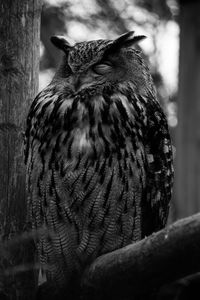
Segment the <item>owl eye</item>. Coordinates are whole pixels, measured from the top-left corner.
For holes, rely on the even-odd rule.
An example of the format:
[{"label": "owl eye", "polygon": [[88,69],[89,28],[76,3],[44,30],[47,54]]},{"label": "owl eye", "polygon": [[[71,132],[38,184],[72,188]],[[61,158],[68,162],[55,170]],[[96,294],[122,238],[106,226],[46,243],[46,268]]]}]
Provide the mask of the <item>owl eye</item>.
[{"label": "owl eye", "polygon": [[105,63],[100,63],[93,66],[93,71],[98,74],[101,75],[102,75],[111,71],[112,69],[112,65],[108,62],[103,62]]}]

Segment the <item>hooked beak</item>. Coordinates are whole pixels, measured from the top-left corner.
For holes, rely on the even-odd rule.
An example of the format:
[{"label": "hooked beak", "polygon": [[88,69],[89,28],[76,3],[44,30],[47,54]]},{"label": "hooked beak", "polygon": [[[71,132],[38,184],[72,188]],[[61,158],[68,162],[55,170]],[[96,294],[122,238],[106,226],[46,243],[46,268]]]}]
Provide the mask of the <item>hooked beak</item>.
[{"label": "hooked beak", "polygon": [[75,91],[78,91],[81,85],[81,83],[80,76],[76,76],[73,81],[73,84]]},{"label": "hooked beak", "polygon": [[74,89],[76,92],[88,87],[89,87],[93,84],[94,80],[94,77],[88,72],[84,73],[78,74],[73,77],[73,81],[72,84],[74,88]]}]

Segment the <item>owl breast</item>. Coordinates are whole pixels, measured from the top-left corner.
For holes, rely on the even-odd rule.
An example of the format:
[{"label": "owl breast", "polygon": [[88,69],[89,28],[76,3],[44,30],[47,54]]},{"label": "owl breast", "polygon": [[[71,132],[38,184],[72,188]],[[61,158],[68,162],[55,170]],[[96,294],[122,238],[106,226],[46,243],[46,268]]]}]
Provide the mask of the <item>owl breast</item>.
[{"label": "owl breast", "polygon": [[[46,278],[53,279],[61,285],[70,279],[72,273],[76,272],[80,273],[90,262],[100,255],[114,250],[141,239],[146,233],[144,216],[146,212],[145,203],[148,193],[147,172],[150,164],[155,162],[155,156],[148,146],[147,99],[136,96],[131,88],[116,91],[110,88],[103,88],[97,91],[92,89],[74,95],[70,92],[67,94],[50,85],[47,89],[40,94],[33,103],[28,119],[26,135],[26,154],[28,173],[29,199],[29,209],[30,219],[34,228],[47,227],[50,234],[42,236],[38,244],[38,248],[41,264],[50,265]],[[157,192],[157,204],[163,195]],[[155,101],[155,111],[158,106]],[[152,161],[147,159],[152,155]],[[148,205],[151,207],[151,199]]]}]

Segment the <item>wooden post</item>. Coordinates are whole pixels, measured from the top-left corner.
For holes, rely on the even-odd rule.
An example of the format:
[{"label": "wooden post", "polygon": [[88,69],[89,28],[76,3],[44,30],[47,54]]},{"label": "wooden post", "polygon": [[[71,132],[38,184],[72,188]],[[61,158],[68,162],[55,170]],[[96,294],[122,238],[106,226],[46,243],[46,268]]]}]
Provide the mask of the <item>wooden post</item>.
[{"label": "wooden post", "polygon": [[[19,233],[25,228],[26,216],[25,172],[23,157],[23,133],[27,112],[31,102],[38,90],[39,54],[39,45],[41,0],[1,0],[0,3],[0,233],[2,238],[11,238],[14,234]],[[20,292],[15,292],[19,294],[13,299],[32,299],[26,295],[20,295]],[[19,264],[20,259],[17,254],[16,260]]]},{"label": "wooden post", "polygon": [[180,56],[179,79],[178,113],[178,123],[176,143],[177,148],[176,157],[176,168],[175,179],[176,177],[175,193],[177,213],[177,218],[188,216],[196,212],[200,211],[200,17],[200,2],[196,0],[182,0],[180,3]]}]

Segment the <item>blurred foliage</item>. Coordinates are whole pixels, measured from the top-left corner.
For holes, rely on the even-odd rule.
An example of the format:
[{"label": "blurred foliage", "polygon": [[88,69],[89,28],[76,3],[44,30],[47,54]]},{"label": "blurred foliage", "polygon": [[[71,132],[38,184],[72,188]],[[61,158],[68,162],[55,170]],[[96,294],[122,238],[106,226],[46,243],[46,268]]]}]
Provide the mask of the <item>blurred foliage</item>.
[{"label": "blurred foliage", "polygon": [[176,1],[172,1],[148,0],[136,0],[135,3],[139,6],[144,8],[148,11],[152,13],[154,13],[159,16],[160,19],[165,20],[169,20],[177,13],[178,5]]}]

